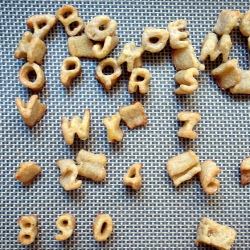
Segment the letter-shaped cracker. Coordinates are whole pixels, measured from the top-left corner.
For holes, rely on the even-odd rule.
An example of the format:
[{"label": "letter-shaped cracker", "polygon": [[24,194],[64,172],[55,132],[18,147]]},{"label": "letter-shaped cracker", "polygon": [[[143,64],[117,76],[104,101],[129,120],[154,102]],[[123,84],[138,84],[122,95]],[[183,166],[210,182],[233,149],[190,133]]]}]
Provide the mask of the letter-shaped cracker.
[{"label": "letter-shaped cracker", "polygon": [[135,43],[133,42],[132,42],[125,44],[125,45],[117,61],[119,65],[120,65],[126,62],[127,64],[127,71],[130,72],[135,68],[143,66],[142,65],[142,54],[144,50],[142,47],[136,47]]},{"label": "letter-shaped cracker", "polygon": [[103,119],[103,123],[105,126],[107,130],[107,137],[109,142],[118,142],[122,141],[123,137],[123,132],[120,126],[121,117],[119,113],[117,113],[111,116],[106,117]]},{"label": "letter-shaped cracker", "polygon": [[224,225],[222,225],[208,218],[204,217],[202,217],[197,232],[197,237],[195,242],[197,245],[202,244],[204,244],[209,245],[221,250],[230,250],[236,238],[236,232],[234,229]]},{"label": "letter-shaped cracker", "polygon": [[74,116],[71,120],[71,122],[68,118],[64,117],[62,119],[62,124],[61,124],[63,136],[65,141],[68,145],[72,145],[74,142],[75,135],[76,135],[82,140],[86,140],[89,138],[90,122],[90,110],[88,109],[87,108],[84,112],[83,118],[82,119],[78,116]]},{"label": "letter-shaped cracker", "polygon": [[69,52],[72,56],[81,57],[91,58],[95,58],[95,56],[92,47],[93,49],[94,44],[93,43],[86,35],[87,34],[81,34],[83,35],[70,37],[68,39],[68,46]]},{"label": "letter-shaped cracker", "polygon": [[[96,69],[96,78],[104,88],[107,91],[111,90],[112,87],[116,84],[119,79],[120,75],[121,75],[122,71],[120,66],[115,59],[111,58],[107,58],[99,62],[99,63]],[[108,68],[112,68],[113,72],[110,74],[105,74],[104,70]]]},{"label": "letter-shaped cracker", "polygon": [[142,183],[142,176],[140,172],[143,165],[140,163],[134,163],[136,164],[131,165],[128,170],[126,174],[124,175],[123,179],[124,185],[131,187],[133,190],[137,191],[141,189]]},{"label": "letter-shaped cracker", "polygon": [[177,134],[179,137],[191,139],[196,139],[198,136],[197,132],[193,131],[194,126],[201,120],[201,117],[199,113],[197,112],[196,112],[183,111],[178,113],[177,118],[180,122],[184,122],[184,124],[179,130]]},{"label": "letter-shaped cracker", "polygon": [[200,58],[201,62],[202,61],[206,60],[209,55],[211,61],[213,61],[217,59],[220,54],[222,55],[222,59],[225,63],[228,59],[230,51],[232,47],[232,43],[230,35],[226,34],[222,35],[222,36],[218,42],[218,36],[214,33],[210,32],[211,33],[208,33],[203,42]]},{"label": "letter-shaped cracker", "polygon": [[203,188],[204,192],[210,195],[210,194],[214,194],[219,190],[220,184],[219,180],[215,178],[219,175],[221,171],[219,167],[216,164],[216,163],[210,160],[208,160],[206,161],[201,163],[201,171],[199,175],[200,180],[202,188]]},{"label": "letter-shaped cracker", "polygon": [[19,165],[19,169],[17,171],[15,175],[15,178],[21,182],[25,185],[26,185],[30,184],[37,175],[41,173],[41,167],[34,162],[30,161],[28,162],[24,162]]},{"label": "letter-shaped cracker", "polygon": [[133,129],[140,126],[146,126],[148,119],[143,106],[140,102],[136,102],[136,103],[127,106],[121,107],[120,106],[119,112],[122,119],[130,129]]},{"label": "letter-shaped cracker", "polygon": [[78,16],[78,12],[76,8],[74,6],[70,5],[65,5],[63,6],[57,10],[56,15],[56,16],[58,19],[63,25],[67,34],[70,36],[74,36],[78,34],[84,29],[85,25],[85,24],[82,18]]},{"label": "letter-shaped cracker", "polygon": [[109,238],[112,233],[113,229],[113,224],[111,216],[107,214],[100,214],[98,215],[97,215],[93,223],[93,235],[95,240],[98,241],[105,241]]},{"label": "letter-shaped cracker", "polygon": [[149,70],[144,68],[137,68],[133,69],[129,79],[128,89],[129,93],[135,93],[135,92],[139,91],[140,94],[144,94],[148,93],[149,89],[149,84],[152,76]]},{"label": "letter-shaped cracker", "polygon": [[18,241],[23,245],[29,245],[34,242],[36,237],[38,233],[38,221],[37,216],[33,215],[24,215],[26,216],[21,216],[18,221],[18,224],[20,228],[20,231],[18,235]]},{"label": "letter-shaped cracker", "polygon": [[242,14],[237,10],[222,10],[219,14],[217,21],[215,25],[214,30],[218,35],[229,34],[230,34],[233,29],[239,26],[240,21],[242,17]]},{"label": "letter-shaped cracker", "polygon": [[111,36],[115,35],[117,27],[117,22],[109,17],[110,16],[101,15],[103,16],[98,16],[94,17],[91,21],[87,23],[85,30],[86,35],[90,38],[89,39],[96,41],[104,41],[107,36]]},{"label": "letter-shaped cracker", "polygon": [[[44,73],[42,69],[39,65],[35,63],[31,63],[27,62],[21,68],[19,72],[19,79],[22,85],[34,91],[34,92],[38,92],[42,90],[44,86],[45,82],[45,77]],[[35,80],[33,81],[31,77],[31,73],[35,75]]]},{"label": "letter-shaped cracker", "polygon": [[242,34],[243,35],[247,37],[249,37],[250,35],[250,10],[245,13],[244,14],[240,24],[240,31]]},{"label": "letter-shaped cracker", "polygon": [[240,24],[240,30],[241,34],[247,37],[248,37],[248,48],[250,51],[250,10],[248,11],[244,14],[244,15]]},{"label": "letter-shaped cracker", "polygon": [[211,71],[213,72],[211,72],[217,83],[220,88],[224,90],[232,87],[238,84],[241,80],[241,69],[239,68],[238,61],[237,59],[233,59],[228,61],[227,62],[220,65],[216,68]]},{"label": "letter-shaped cracker", "polygon": [[250,184],[250,157],[247,157],[249,158],[244,159],[241,164],[240,168],[241,178],[241,184],[244,185]]},{"label": "letter-shaped cracker", "polygon": [[103,181],[106,177],[106,171],[107,159],[105,155],[103,154],[95,154],[88,151],[82,150],[81,149],[77,155],[76,160],[76,161],[78,165],[78,174],[85,177],[97,182],[99,182]]},{"label": "letter-shaped cracker", "polygon": [[167,165],[167,171],[169,175],[173,181],[176,187],[180,185],[181,183],[190,179],[194,176],[201,171],[201,165],[200,167],[199,157],[191,150],[188,151],[173,157],[168,160]]},{"label": "letter-shaped cracker", "polygon": [[56,23],[56,17],[53,15],[47,14],[45,15],[36,15],[32,16],[27,19],[26,23],[29,28],[34,30],[34,35],[40,37],[38,38],[44,39],[46,36]]},{"label": "letter-shaped cracker", "polygon": [[19,98],[16,99],[16,105],[18,109],[18,110],[22,117],[26,125],[27,125],[30,127],[32,127],[41,120],[44,115],[47,108],[47,106],[46,105],[41,103],[37,95],[32,95],[29,100],[28,103],[25,103]]},{"label": "letter-shaped cracker", "polygon": [[75,78],[81,74],[81,62],[78,57],[74,57],[76,56],[72,57],[69,57],[65,58],[62,64],[61,68],[60,79],[62,83],[65,87],[69,87],[72,83]]},{"label": "letter-shaped cracker", "polygon": [[60,178],[60,183],[64,190],[68,191],[80,188],[82,184],[82,182],[81,180],[77,180],[78,171],[78,167],[76,166],[74,161],[69,159],[64,159],[62,160],[57,160],[56,163],[60,170],[61,175]]},{"label": "letter-shaped cracker", "polygon": [[194,49],[191,43],[189,43],[189,44],[187,47],[179,49],[172,50],[172,60],[176,70],[185,70],[191,68],[196,68],[200,70],[204,70],[205,68],[205,66],[199,62],[198,58],[197,60],[194,50]]},{"label": "letter-shaped cracker", "polygon": [[33,63],[35,62],[42,65],[43,59],[47,50],[45,43],[38,37],[37,36],[33,36],[32,33],[27,31],[27,32],[24,33],[15,52],[15,58],[20,59],[27,59],[28,62]]},{"label": "letter-shaped cracker", "polygon": [[175,76],[176,83],[177,82],[180,86],[175,91],[176,94],[180,94],[181,95],[186,94],[190,94],[194,93],[194,91],[198,89],[198,81],[194,78],[197,77],[199,74],[199,72],[197,68],[188,68],[190,69],[182,70],[178,71]]},{"label": "letter-shaped cracker", "polygon": [[142,35],[142,46],[146,52],[147,51],[148,51],[152,53],[156,53],[161,51],[162,50],[163,50],[167,43],[169,37],[169,33],[167,29],[163,29],[148,27],[150,28],[145,28],[145,29]]},{"label": "letter-shaped cracker", "polygon": [[187,21],[182,19],[181,19],[173,22],[171,22],[168,24],[168,28],[170,37],[170,45],[172,49],[179,49],[187,47],[189,44],[188,38],[189,34],[190,33],[185,30],[187,26]]},{"label": "letter-shaped cracker", "polygon": [[233,94],[250,94],[250,70],[241,70],[241,78],[240,82],[236,84],[236,85],[231,88],[230,87],[230,92]]},{"label": "letter-shaped cracker", "polygon": [[94,45],[93,45],[92,49],[93,51],[94,57],[98,59],[102,59],[109,55],[112,51],[117,45],[119,41],[119,38],[116,36],[107,36],[104,41],[102,45],[102,43],[98,43]]},{"label": "letter-shaped cracker", "polygon": [[76,225],[76,220],[74,216],[68,213],[64,213],[58,217],[56,221],[56,225],[57,229],[61,231],[60,233],[55,236],[55,239],[58,241],[63,241],[69,239],[73,233]]}]

